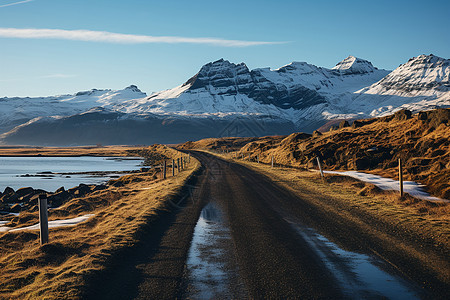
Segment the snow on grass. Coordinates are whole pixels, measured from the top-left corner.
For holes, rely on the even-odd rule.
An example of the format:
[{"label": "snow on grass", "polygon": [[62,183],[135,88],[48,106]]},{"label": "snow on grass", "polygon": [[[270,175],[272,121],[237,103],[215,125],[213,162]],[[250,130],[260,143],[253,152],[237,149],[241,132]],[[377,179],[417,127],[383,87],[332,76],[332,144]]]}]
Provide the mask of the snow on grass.
[{"label": "snow on grass", "polygon": [[[389,178],[382,177],[377,175],[354,171],[324,171],[324,173],[336,174],[343,175],[355,178],[361,181],[370,183],[375,185],[383,190],[390,190],[399,191],[399,181],[394,180]],[[412,181],[403,181],[404,192],[409,194],[414,197],[425,200],[434,201],[450,202],[449,200],[434,197],[429,194],[422,189],[423,185],[417,183]]]},{"label": "snow on grass", "polygon": [[[80,216],[75,218],[63,220],[59,220],[49,221],[48,223],[48,227],[51,228],[61,227],[74,226],[89,219],[89,218],[94,216],[94,214],[85,214],[87,215]],[[27,230],[38,230],[39,228],[39,223],[36,224],[31,226],[30,226],[19,228],[15,228],[15,229],[8,227],[4,226],[0,226],[0,232],[13,232]]]}]

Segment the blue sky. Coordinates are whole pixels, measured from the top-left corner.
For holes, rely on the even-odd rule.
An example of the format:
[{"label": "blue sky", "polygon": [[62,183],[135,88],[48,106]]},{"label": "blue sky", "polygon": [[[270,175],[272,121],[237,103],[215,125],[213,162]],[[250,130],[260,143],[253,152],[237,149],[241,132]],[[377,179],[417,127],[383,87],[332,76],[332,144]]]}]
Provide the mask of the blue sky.
[{"label": "blue sky", "polygon": [[[78,0],[0,0],[0,96],[42,96],[72,93],[93,88],[106,89],[121,89],[131,84],[135,84],[149,94],[153,92],[174,87],[182,83],[197,72],[203,64],[222,58],[238,63],[245,62],[250,69],[261,67],[277,68],[293,61],[305,61],[322,67],[332,67],[350,54],[369,60],[378,68],[393,69],[413,56],[432,53],[450,59],[449,21],[450,1],[319,1],[263,1],[202,1],[158,1],[130,0],[126,1]],[[180,44],[180,39],[173,37],[189,38]],[[216,40],[201,40],[197,38],[213,38]],[[162,40],[154,37],[169,37]],[[86,30],[90,32],[80,32],[75,30]],[[270,42],[260,44],[251,42]],[[49,34],[56,38],[49,39]]]}]

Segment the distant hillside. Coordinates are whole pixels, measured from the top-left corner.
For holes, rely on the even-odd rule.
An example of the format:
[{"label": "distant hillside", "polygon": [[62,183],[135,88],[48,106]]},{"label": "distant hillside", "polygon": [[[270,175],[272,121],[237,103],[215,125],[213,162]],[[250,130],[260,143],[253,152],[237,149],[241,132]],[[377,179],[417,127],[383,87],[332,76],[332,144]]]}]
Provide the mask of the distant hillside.
[{"label": "distant hillside", "polygon": [[[412,180],[425,184],[433,195],[450,200],[450,109],[438,109],[412,115],[410,111],[400,111],[392,115],[384,117],[354,121],[351,127],[345,120],[339,124],[341,128],[322,133],[316,131],[312,134],[302,133],[294,133],[284,138],[276,137],[266,137],[249,142],[239,150],[239,155],[250,156],[253,160],[259,155],[261,162],[269,163],[273,155],[276,163],[288,166],[307,167],[315,167],[315,157],[321,158],[325,168],[329,170],[362,170],[397,179],[398,158],[403,158],[405,167],[405,180]],[[207,143],[195,142],[204,146]],[[214,144],[210,139],[209,144]]]}]

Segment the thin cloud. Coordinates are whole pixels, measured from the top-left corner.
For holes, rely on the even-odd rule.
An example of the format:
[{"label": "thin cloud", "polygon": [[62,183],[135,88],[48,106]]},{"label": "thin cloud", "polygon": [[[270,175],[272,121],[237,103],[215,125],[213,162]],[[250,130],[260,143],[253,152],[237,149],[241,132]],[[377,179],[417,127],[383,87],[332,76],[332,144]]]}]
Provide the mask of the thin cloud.
[{"label": "thin cloud", "polygon": [[75,77],[75,75],[67,74],[48,74],[50,75],[45,75],[38,78],[42,78],[46,79],[50,78],[52,79],[55,78],[70,78]]},{"label": "thin cloud", "polygon": [[102,31],[80,30],[45,29],[28,29],[6,28],[0,28],[0,37],[9,38],[38,39],[54,39],[80,41],[131,44],[159,43],[178,44],[182,43],[189,44],[202,44],[226,47],[243,47],[263,45],[283,44],[284,42],[250,41],[240,40],[232,40],[217,38],[212,38],[202,37],[198,38],[171,36],[155,36],[143,35],[125,34]]},{"label": "thin cloud", "polygon": [[12,3],[1,5],[0,4],[0,8],[5,7],[16,5],[30,2],[35,1],[33,0],[23,0],[25,1],[20,1]]}]

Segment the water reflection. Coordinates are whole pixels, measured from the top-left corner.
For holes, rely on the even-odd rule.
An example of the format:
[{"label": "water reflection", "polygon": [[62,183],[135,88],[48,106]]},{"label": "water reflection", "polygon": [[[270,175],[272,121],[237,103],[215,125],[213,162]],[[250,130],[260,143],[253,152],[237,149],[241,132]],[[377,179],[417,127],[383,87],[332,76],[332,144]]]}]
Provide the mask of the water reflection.
[{"label": "water reflection", "polygon": [[385,298],[394,299],[420,299],[418,289],[399,277],[386,272],[387,267],[385,262],[377,258],[366,255],[348,251],[342,249],[314,230],[303,226],[290,220],[288,221],[300,235],[311,247],[319,256],[338,281],[343,289],[344,294],[349,298],[360,299],[381,299]]},{"label": "water reflection", "polygon": [[229,276],[226,271],[224,253],[225,249],[219,244],[225,240],[231,240],[230,230],[225,226],[222,212],[219,209],[214,203],[209,203],[203,209],[196,225],[187,261],[188,281],[188,288],[186,297],[192,299],[212,299],[217,298],[224,294],[228,288],[229,284]]}]

